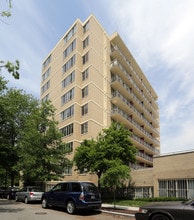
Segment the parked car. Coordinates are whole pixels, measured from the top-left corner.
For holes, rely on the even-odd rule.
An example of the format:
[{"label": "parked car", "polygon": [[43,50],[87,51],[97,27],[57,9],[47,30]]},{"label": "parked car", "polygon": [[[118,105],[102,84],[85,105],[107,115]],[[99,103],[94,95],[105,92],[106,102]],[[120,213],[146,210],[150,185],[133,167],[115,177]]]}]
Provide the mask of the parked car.
[{"label": "parked car", "polygon": [[73,181],[71,182],[63,182],[59,183],[52,188],[49,192],[45,192],[42,196],[42,207],[45,208],[53,206],[63,207],[66,208],[66,209],[69,214],[73,214],[76,210],[84,210],[88,209],[92,210],[101,208],[101,197],[98,189],[94,183],[88,182]]},{"label": "parked car", "polygon": [[6,189],[6,187],[0,187],[0,198],[4,198]]},{"label": "parked car", "polygon": [[41,187],[35,186],[25,186],[23,189],[17,192],[16,191],[15,200],[18,201],[22,201],[26,203],[26,204],[30,202],[41,201],[41,197],[43,193],[43,189],[42,191]]},{"label": "parked car", "polygon": [[12,187],[8,188],[5,192],[4,197],[10,200],[13,199],[15,199],[15,196],[16,194],[19,190],[20,189],[15,187]]},{"label": "parked car", "polygon": [[150,203],[141,207],[140,208],[139,212],[135,214],[136,220],[193,220],[194,218],[194,200],[188,200],[190,201],[181,202],[175,201],[177,202],[158,202]]}]

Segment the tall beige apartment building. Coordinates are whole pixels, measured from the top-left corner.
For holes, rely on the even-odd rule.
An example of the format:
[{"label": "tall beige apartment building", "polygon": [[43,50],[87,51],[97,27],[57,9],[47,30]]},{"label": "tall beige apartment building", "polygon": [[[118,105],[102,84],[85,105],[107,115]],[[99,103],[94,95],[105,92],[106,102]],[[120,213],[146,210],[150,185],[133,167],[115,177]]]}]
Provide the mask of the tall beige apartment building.
[{"label": "tall beige apartment building", "polygon": [[[110,127],[111,121],[116,121],[125,125],[132,133],[132,140],[138,151],[136,158],[138,163],[129,165],[136,169],[141,168],[153,167],[153,156],[158,155],[160,147],[159,118],[159,110],[157,102],[157,95],[118,33],[109,36],[92,14],[85,22],[81,22],[78,18],[44,60],[42,68],[41,95],[41,100],[51,100],[56,109],[56,118],[59,122],[58,126],[62,133],[64,141],[72,152],[68,156],[71,160],[75,150],[84,139],[96,138],[99,132],[104,128]],[[64,167],[65,179],[77,179],[86,178],[93,180],[92,174],[79,174],[71,167]]]}]

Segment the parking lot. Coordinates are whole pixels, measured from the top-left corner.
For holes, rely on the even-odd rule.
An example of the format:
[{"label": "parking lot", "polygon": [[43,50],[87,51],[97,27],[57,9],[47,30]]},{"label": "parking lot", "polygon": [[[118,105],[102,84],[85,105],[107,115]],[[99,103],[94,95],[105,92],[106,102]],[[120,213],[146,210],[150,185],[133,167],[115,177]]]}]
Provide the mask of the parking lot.
[{"label": "parking lot", "polygon": [[62,220],[66,219],[71,220],[102,220],[106,219],[107,220],[123,219],[128,219],[135,220],[135,218],[133,217],[126,216],[108,213],[106,213],[96,210],[98,211],[90,212],[81,212],[77,213],[74,215],[70,215],[63,209],[42,209],[41,204],[27,204],[20,202],[15,202],[15,200],[12,200],[0,199],[0,219],[5,220],[27,220],[25,219],[32,220]]}]

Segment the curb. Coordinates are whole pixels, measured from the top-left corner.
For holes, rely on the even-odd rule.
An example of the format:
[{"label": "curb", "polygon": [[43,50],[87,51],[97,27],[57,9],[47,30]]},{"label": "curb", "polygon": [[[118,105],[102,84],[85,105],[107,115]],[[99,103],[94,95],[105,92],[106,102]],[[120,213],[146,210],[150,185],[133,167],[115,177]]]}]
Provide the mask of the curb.
[{"label": "curb", "polygon": [[120,212],[115,212],[103,210],[101,208],[101,212],[106,213],[117,215],[125,216],[134,217],[136,216],[133,214],[122,213]]},{"label": "curb", "polygon": [[[137,212],[139,209],[139,207],[135,207],[123,206],[116,205],[116,206],[109,204],[102,204],[102,208],[115,208],[113,207],[123,210],[129,210]],[[104,213],[108,213],[118,215],[133,217],[135,217],[135,214],[130,214],[124,213],[117,211],[118,212],[109,211],[101,209],[102,212]]]}]

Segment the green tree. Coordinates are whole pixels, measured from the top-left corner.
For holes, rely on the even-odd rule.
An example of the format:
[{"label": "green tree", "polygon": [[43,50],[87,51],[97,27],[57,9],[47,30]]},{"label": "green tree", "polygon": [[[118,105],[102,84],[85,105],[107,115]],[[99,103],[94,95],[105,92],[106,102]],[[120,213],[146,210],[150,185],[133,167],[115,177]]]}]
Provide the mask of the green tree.
[{"label": "green tree", "polygon": [[71,163],[65,156],[67,152],[65,143],[62,142],[62,136],[61,132],[57,129],[57,123],[54,119],[54,109],[50,102],[42,102],[29,116],[25,122],[23,130],[21,134],[21,140],[19,144],[20,154],[20,170],[22,173],[23,180],[27,183],[35,181],[39,181],[58,180],[62,175],[64,167]]},{"label": "green tree", "polygon": [[121,187],[127,184],[125,183],[129,180],[130,176],[130,170],[129,166],[122,164],[120,160],[114,160],[109,162],[109,167],[103,175],[101,179],[101,182],[103,186],[108,188],[112,190],[110,191],[113,191],[114,199],[114,206],[115,208],[116,200],[116,189],[119,187]]},{"label": "green tree", "polygon": [[[0,60],[0,72],[2,68],[5,68],[15,79],[19,79],[19,72],[20,64],[18,60],[15,60],[15,63],[8,61]],[[10,9],[12,8],[12,4],[11,2],[13,1],[9,0],[7,1],[8,7],[8,9],[0,12],[0,15],[2,18],[7,17],[7,18],[11,16],[11,14]],[[2,19],[1,21],[3,21]]]},{"label": "green tree", "polygon": [[[116,163],[117,170],[126,170],[130,171],[129,168],[129,162],[134,163],[135,161],[136,149],[130,139],[130,132],[124,126],[117,123],[112,123],[109,128],[105,129],[98,135],[96,140],[86,140],[81,143],[80,147],[77,148],[74,157],[74,161],[77,169],[82,172],[85,168],[85,170],[93,172],[97,174],[99,179],[103,176],[102,181],[107,186],[109,178],[108,178],[110,173],[113,173],[115,165]],[[119,175],[119,180],[121,176],[123,180],[129,177],[128,173],[126,176],[122,175]],[[112,182],[119,184],[121,183],[117,178]]]},{"label": "green tree", "polygon": [[62,141],[61,132],[56,128],[57,123],[54,119],[54,108],[49,102],[41,103],[31,95],[27,94],[21,90],[9,89],[6,86],[6,81],[0,76],[0,156],[0,177],[2,182],[6,187],[8,184],[15,185],[15,178],[19,178],[19,173],[23,172],[23,178],[26,182],[35,180],[40,181],[55,179],[59,178],[62,174],[63,170],[65,164],[70,163],[65,157],[65,145]]},{"label": "green tree", "polygon": [[19,71],[20,65],[18,60],[15,61],[15,65],[13,62],[7,61],[6,62],[2,60],[0,60],[0,70],[3,68],[7,69],[7,70],[11,75],[12,73],[12,75],[15,79],[19,79]]},{"label": "green tree", "polygon": [[0,74],[0,95],[1,95],[6,91],[7,87],[7,82]]},{"label": "green tree", "polygon": [[10,17],[11,15],[10,9],[12,8],[12,4],[10,3],[13,1],[9,0],[7,2],[7,0],[6,1],[8,5],[8,9],[6,10],[1,11],[0,14],[1,17]]},{"label": "green tree", "polygon": [[26,118],[37,104],[37,100],[30,95],[25,94],[22,90],[10,89],[6,89],[6,81],[1,80],[2,89],[0,92],[0,159],[1,157],[0,164],[1,170],[5,171],[4,172],[4,184],[7,185],[7,180],[10,179],[12,180],[8,183],[13,185],[15,177],[17,174],[17,163],[19,159],[18,148],[18,143],[21,138],[21,130],[23,129]]}]

